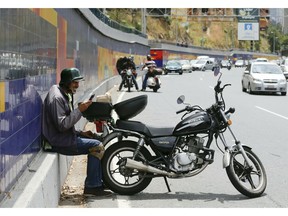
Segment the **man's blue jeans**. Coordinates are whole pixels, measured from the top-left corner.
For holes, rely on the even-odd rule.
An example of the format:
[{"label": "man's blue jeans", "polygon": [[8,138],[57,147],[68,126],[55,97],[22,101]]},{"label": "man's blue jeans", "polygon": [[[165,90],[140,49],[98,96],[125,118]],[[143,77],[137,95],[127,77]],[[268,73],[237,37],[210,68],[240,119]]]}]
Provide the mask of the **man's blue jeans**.
[{"label": "man's blue jeans", "polygon": [[58,147],[53,147],[54,151],[64,155],[82,155],[87,154],[87,175],[85,180],[85,184],[84,186],[89,188],[94,187],[98,187],[102,186],[102,172],[101,161],[97,158],[89,154],[89,149],[93,147],[97,146],[102,143],[101,142],[95,139],[85,138],[81,137],[77,137],[77,149],[64,148]]}]

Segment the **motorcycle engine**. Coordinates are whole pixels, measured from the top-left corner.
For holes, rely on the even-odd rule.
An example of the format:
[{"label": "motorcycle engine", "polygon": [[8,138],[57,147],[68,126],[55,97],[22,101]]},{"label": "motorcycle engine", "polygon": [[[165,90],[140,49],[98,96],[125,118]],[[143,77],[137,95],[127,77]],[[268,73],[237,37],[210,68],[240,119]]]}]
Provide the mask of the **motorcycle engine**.
[{"label": "motorcycle engine", "polygon": [[177,149],[173,157],[171,165],[172,165],[171,169],[180,172],[192,171],[197,163],[201,163],[202,159],[198,157],[199,150],[203,148],[204,139],[200,137],[194,136],[192,137],[186,137],[183,142]]}]

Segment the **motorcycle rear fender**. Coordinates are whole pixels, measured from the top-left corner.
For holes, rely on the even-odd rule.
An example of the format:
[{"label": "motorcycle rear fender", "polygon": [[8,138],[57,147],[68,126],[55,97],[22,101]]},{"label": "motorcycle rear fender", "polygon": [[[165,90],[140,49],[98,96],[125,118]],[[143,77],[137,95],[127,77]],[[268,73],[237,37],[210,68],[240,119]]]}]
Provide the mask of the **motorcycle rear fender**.
[{"label": "motorcycle rear fender", "polygon": [[118,132],[113,132],[111,133],[106,136],[105,137],[102,143],[104,146],[105,146],[113,140],[113,139],[118,138],[118,140],[113,142],[113,143],[121,140],[123,137],[122,133]]},{"label": "motorcycle rear fender", "polygon": [[[227,149],[227,151],[226,149],[223,155],[223,168],[227,168],[230,164],[231,158],[231,150]],[[246,145],[242,145],[243,149],[245,147],[251,149],[252,149],[252,148]]]}]

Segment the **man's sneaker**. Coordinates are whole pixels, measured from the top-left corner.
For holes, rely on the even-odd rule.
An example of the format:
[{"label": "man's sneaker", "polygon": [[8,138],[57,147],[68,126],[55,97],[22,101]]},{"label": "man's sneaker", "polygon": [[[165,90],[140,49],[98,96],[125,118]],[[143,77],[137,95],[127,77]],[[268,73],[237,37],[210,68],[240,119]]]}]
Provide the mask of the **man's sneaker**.
[{"label": "man's sneaker", "polygon": [[141,91],[146,91],[146,89],[141,89]]},{"label": "man's sneaker", "polygon": [[112,192],[108,191],[105,191],[103,188],[103,187],[88,188],[86,187],[85,186],[83,195],[86,196],[107,196],[112,195]]}]

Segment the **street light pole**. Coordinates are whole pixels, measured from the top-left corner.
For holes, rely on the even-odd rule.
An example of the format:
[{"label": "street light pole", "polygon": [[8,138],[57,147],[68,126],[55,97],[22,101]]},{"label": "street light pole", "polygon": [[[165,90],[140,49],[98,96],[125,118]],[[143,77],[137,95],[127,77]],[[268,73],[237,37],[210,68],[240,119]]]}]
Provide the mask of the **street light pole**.
[{"label": "street light pole", "polygon": [[273,53],[275,53],[275,34],[274,32],[273,39]]},{"label": "street light pole", "polygon": [[[274,45],[275,43],[274,48],[274,54],[276,51],[276,46],[278,42],[278,37],[275,37],[275,40]],[[276,42],[277,42],[277,43],[276,44]]]},{"label": "street light pole", "polygon": [[145,34],[146,34],[147,22],[146,17],[147,19],[146,8],[142,8],[141,11],[141,20],[142,24],[141,22],[142,26],[142,33]]},{"label": "street light pole", "polygon": [[271,32],[272,35],[273,33],[273,50],[272,50],[274,54],[275,52],[275,32]]}]

